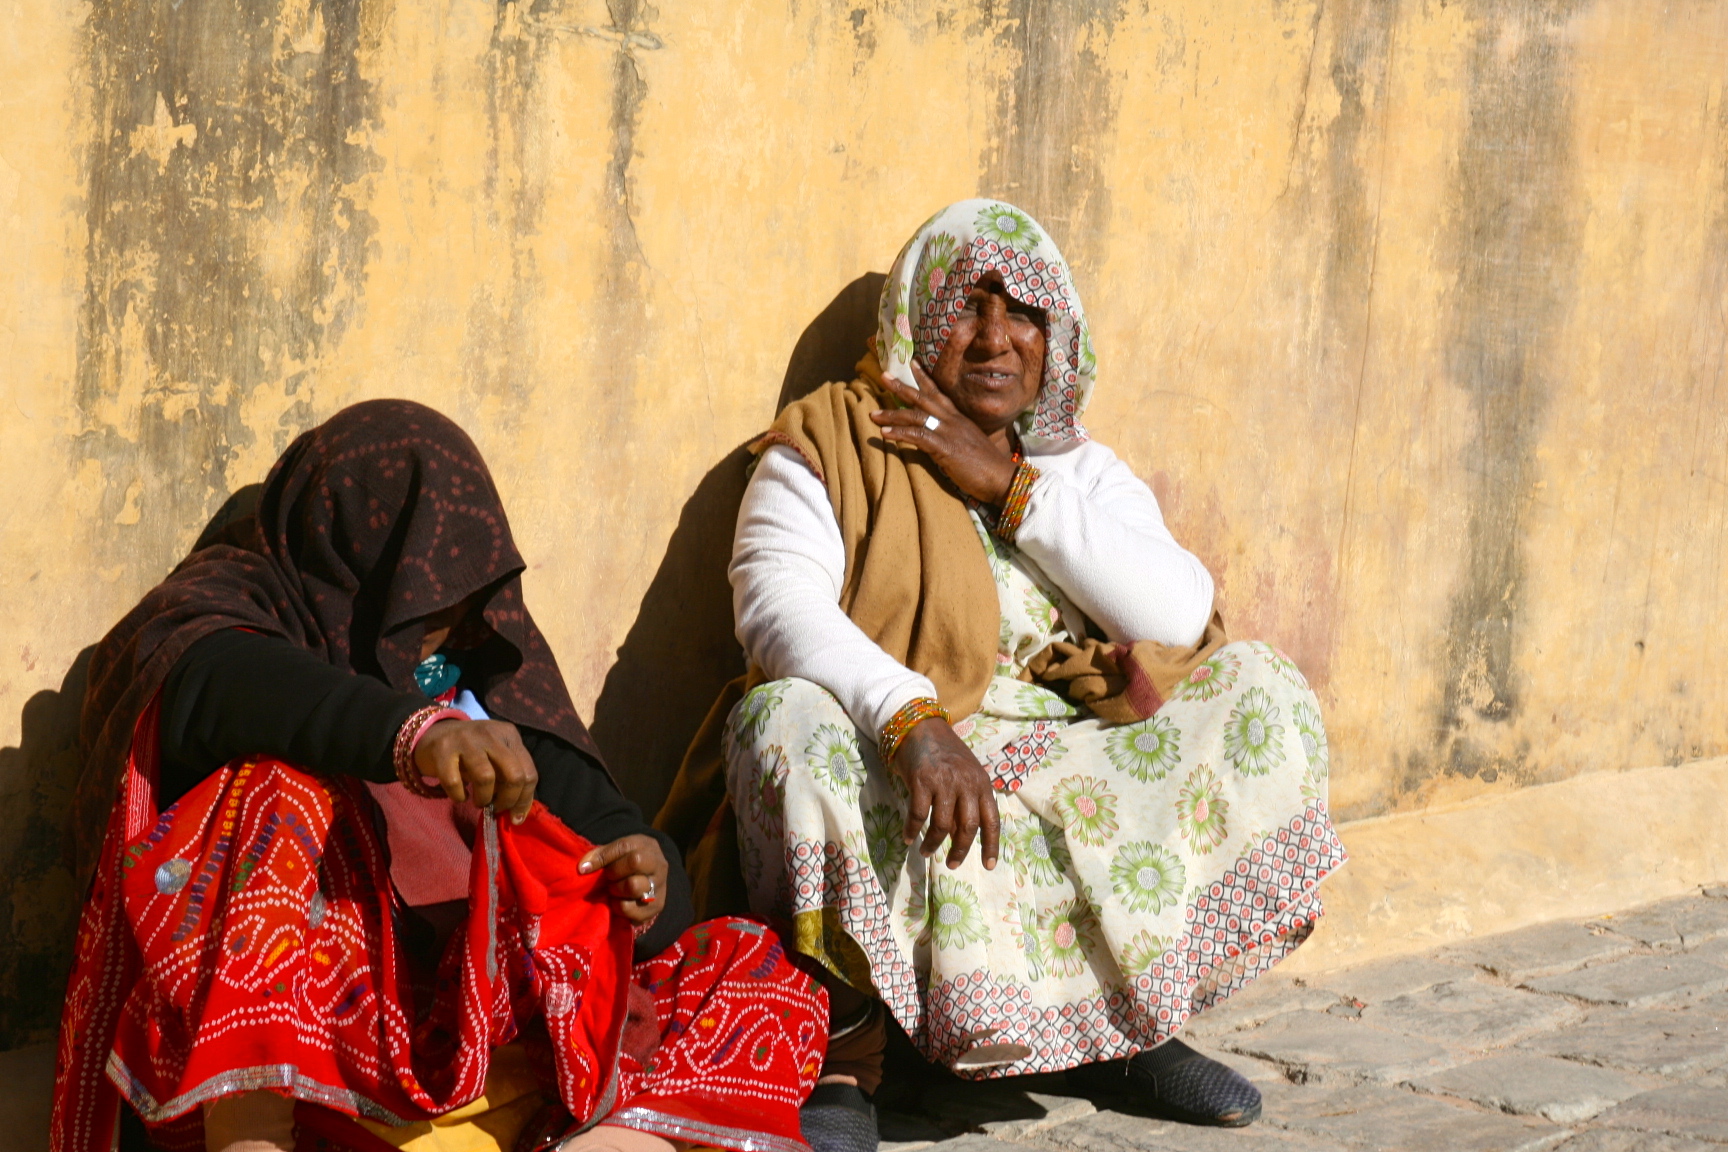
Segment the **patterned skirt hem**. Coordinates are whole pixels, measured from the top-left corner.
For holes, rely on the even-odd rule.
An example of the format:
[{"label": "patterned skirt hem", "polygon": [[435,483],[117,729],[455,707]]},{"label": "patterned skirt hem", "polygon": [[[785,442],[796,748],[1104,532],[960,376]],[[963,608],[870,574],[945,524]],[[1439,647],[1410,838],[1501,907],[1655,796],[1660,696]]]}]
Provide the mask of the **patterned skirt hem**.
[{"label": "patterned skirt hem", "polygon": [[[1127,983],[1086,999],[1057,1006],[1037,1007],[1028,984],[976,969],[928,989],[888,930],[885,909],[869,907],[870,901],[834,900],[839,894],[881,891],[880,884],[862,882],[869,865],[831,845],[822,866],[825,921],[836,913],[839,927],[864,954],[886,1005],[925,1057],[948,1066],[976,1043],[1023,1044],[1034,1054],[1012,1064],[954,1071],[966,1079],[987,1079],[1064,1070],[1091,1062],[1128,1056],[1175,1035],[1194,1013],[1215,1006],[1277,964],[1308,937],[1323,910],[1316,888],[1346,860],[1346,852],[1321,803],[1313,801],[1285,827],[1268,836],[1190,906],[1186,933]],[[811,844],[791,853],[796,875],[799,856],[823,846]]]},{"label": "patterned skirt hem", "polygon": [[788,1138],[767,1133],[712,1124],[686,1117],[667,1114],[643,1107],[629,1107],[602,1120],[598,1126],[624,1127],[695,1145],[734,1150],[738,1152],[810,1152],[808,1145]]},{"label": "patterned skirt hem", "polygon": [[233,1069],[207,1079],[190,1090],[158,1103],[116,1053],[109,1056],[107,1076],[145,1123],[163,1124],[222,1097],[265,1089],[282,1091],[295,1099],[398,1127],[413,1123],[350,1089],[334,1087],[303,1075],[294,1064],[277,1064]]}]

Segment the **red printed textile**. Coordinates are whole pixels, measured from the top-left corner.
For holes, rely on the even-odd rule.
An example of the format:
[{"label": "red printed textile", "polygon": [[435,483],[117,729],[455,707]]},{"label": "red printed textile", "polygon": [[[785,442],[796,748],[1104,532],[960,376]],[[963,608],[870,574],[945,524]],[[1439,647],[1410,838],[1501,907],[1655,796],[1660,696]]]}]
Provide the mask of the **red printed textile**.
[{"label": "red printed textile", "polygon": [[[376,807],[361,781],[320,778],[267,758],[237,762],[215,773],[160,816],[153,811],[154,769],[137,752],[156,748],[155,707],[144,715],[83,917],[63,1021],[51,1136],[54,1152],[110,1152],[123,1102],[137,1110],[162,1148],[202,1148],[202,1103],[262,1087],[337,1111],[395,1124],[430,1118],[470,1102],[482,1092],[492,1050],[531,1025],[526,1037],[545,1059],[543,1073],[577,1124],[597,1119],[657,1131],[618,1113],[622,1105],[713,1127],[703,1141],[723,1148],[802,1150],[796,1113],[825,1049],[825,996],[785,958],[773,933],[747,920],[698,925],[662,956],[633,972],[631,926],[610,907],[603,874],[579,875],[576,864],[591,846],[538,805],[521,826],[485,815],[473,843],[467,923],[452,935],[433,984],[411,982]],[[663,1035],[646,1068],[619,1057],[629,981],[652,990]]]}]

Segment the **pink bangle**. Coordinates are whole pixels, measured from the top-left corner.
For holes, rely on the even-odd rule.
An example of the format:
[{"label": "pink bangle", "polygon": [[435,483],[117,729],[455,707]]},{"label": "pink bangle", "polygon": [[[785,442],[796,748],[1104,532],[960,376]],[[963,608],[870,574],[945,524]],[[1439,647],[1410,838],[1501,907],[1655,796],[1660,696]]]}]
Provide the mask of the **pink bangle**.
[{"label": "pink bangle", "polygon": [[414,761],[414,754],[421,739],[434,724],[447,719],[469,719],[467,715],[459,710],[441,705],[431,705],[415,712],[401,725],[394,740],[392,758],[398,780],[412,793],[429,798],[445,796],[442,786],[426,784]]}]

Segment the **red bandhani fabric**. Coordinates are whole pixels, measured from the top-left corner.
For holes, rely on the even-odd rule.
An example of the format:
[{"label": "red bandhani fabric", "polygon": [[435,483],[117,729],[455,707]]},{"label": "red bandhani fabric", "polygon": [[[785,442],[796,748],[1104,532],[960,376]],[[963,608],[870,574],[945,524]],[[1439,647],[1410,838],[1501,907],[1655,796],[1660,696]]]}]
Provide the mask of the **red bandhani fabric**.
[{"label": "red bandhani fabric", "polygon": [[[406,949],[378,810],[363,783],[350,777],[316,777],[272,759],[241,760],[213,774],[164,813],[154,812],[155,706],[143,716],[83,917],[62,1026],[51,1141],[54,1152],[112,1152],[122,1103],[135,1109],[163,1148],[202,1149],[202,1104],[236,1092],[271,1089],[338,1112],[394,1124],[424,1120],[469,1103],[482,1093],[492,1049],[522,1035],[576,1126],[602,1121],[744,1151],[803,1152],[797,1110],[815,1080],[826,1042],[826,996],[787,960],[779,940],[764,925],[737,919],[696,925],[661,957],[633,967],[631,926],[610,907],[603,873],[580,875],[576,864],[591,846],[538,805],[521,826],[484,816],[471,849],[467,922],[451,937],[434,979],[415,979]],[[651,1054],[620,1054],[631,983],[651,993],[661,1037]]]}]

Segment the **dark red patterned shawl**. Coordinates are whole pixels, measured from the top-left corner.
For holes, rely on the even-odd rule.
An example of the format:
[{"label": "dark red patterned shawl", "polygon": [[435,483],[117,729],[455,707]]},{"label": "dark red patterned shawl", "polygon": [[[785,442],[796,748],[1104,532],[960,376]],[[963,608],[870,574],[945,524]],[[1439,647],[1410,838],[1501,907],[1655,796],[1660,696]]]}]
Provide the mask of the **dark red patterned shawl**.
[{"label": "dark red patterned shawl", "polygon": [[219,544],[192,553],[98,644],[93,654],[80,725],[85,764],[75,799],[79,876],[94,863],[136,721],[184,652],[199,639],[222,628],[245,627],[299,644],[341,668],[378,677],[400,689],[413,689],[422,633],[415,621],[488,588],[483,617],[494,634],[485,647],[485,704],[494,715],[558,735],[598,758],[547,643],[524,606],[519,577],[525,565],[513,541],[497,489],[474,443],[456,424],[420,403],[379,399],[351,406],[298,438],[272,469],[264,484],[248,547]]}]

